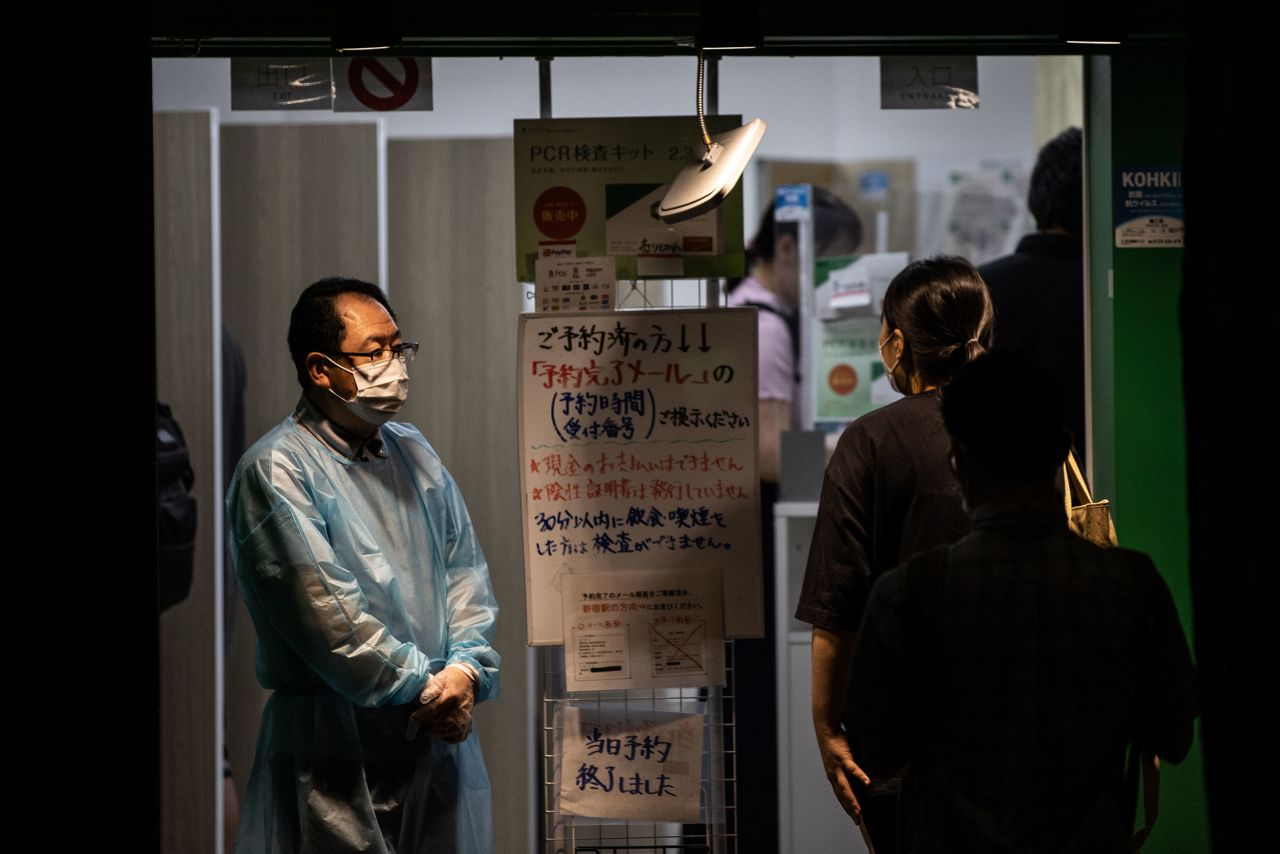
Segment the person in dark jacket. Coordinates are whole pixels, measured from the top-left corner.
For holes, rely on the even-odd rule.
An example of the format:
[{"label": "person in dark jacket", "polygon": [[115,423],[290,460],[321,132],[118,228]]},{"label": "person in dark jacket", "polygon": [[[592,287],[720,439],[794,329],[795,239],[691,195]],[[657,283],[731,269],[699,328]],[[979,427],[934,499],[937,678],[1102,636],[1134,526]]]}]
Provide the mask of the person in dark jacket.
[{"label": "person in dark jacket", "polygon": [[1056,136],[1040,150],[1031,178],[1027,204],[1036,222],[1037,232],[1022,237],[1014,253],[982,265],[979,270],[990,291],[999,331],[999,347],[1003,350],[1021,350],[1051,371],[1064,389],[1068,421],[1079,461],[1085,463],[1085,329],[1083,243],[1082,131],[1074,126]]},{"label": "person in dark jacket", "polygon": [[1149,557],[1136,551],[1099,547],[1071,532],[1054,481],[1069,448],[1062,397],[1053,376],[1021,355],[996,351],[959,369],[943,395],[942,414],[952,445],[951,459],[974,530],[953,545],[931,549],[883,576],[873,588],[852,659],[847,720],[861,740],[860,760],[872,775],[891,772],[910,762],[902,796],[908,817],[901,848],[908,852],[1064,852],[1124,854],[1130,850],[1140,754],[1178,762],[1190,749],[1196,705],[1190,654],[1170,592]]}]

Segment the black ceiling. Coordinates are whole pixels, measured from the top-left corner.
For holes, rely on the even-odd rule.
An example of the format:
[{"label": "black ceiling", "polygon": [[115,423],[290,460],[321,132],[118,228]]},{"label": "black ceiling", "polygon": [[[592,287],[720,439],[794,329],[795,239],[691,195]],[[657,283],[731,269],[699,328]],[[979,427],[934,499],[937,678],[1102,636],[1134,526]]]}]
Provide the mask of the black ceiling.
[{"label": "black ceiling", "polygon": [[[1067,44],[1062,37],[1068,31],[1102,30],[1123,33],[1125,45],[1181,43],[1186,33],[1186,1],[1139,0],[1123,5],[1095,0],[1060,3],[1014,2],[965,3],[943,0],[905,0],[839,4],[817,0],[760,0],[758,7],[765,55],[839,54],[858,55],[947,50],[986,54],[1075,53],[1092,50]],[[491,0],[482,4],[394,2],[402,40],[396,53],[481,56],[656,55],[687,53],[697,25],[699,3],[655,0],[646,3],[575,0]],[[152,4],[150,20],[154,56],[308,54],[328,52],[336,3],[266,4],[259,0],[221,0],[193,9],[175,9]],[[724,4],[727,9],[742,9],[742,2]]]}]

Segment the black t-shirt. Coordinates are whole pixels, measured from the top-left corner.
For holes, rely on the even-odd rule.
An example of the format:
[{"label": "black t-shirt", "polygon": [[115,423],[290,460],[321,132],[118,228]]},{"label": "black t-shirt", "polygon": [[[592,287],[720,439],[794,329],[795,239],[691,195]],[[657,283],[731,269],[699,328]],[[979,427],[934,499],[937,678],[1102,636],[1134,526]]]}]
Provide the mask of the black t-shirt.
[{"label": "black t-shirt", "polygon": [[941,418],[941,398],[938,390],[904,398],[855,420],[845,431],[827,468],[796,619],[829,631],[858,629],[873,581],[921,550],[954,542],[969,531],[970,523],[962,508],[958,487],[948,461],[950,441]]}]

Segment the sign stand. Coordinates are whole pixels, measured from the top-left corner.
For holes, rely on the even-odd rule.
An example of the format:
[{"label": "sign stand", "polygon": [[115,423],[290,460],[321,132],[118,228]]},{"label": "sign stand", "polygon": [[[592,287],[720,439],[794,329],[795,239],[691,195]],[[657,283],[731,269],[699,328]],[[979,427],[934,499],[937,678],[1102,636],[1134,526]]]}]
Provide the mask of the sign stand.
[{"label": "sign stand", "polygon": [[[639,847],[658,851],[706,854],[735,854],[737,850],[737,753],[735,715],[734,641],[724,641],[725,687],[654,688],[574,693],[571,699],[566,687],[564,646],[539,646],[529,650],[537,661],[541,704],[541,766],[543,785],[537,789],[544,821],[542,850],[549,852],[589,850],[614,853]],[[563,773],[563,710],[571,704],[589,712],[617,711],[632,719],[643,718],[646,713],[672,712],[703,716],[702,769],[697,823],[587,818],[560,814],[559,787]],[[540,118],[552,118],[551,58],[538,58]],[[723,279],[704,279],[700,295],[703,308],[723,307]],[[707,99],[715,106],[719,81],[713,64]],[[568,771],[576,777],[579,769]]]},{"label": "sign stand", "polygon": [[[545,821],[544,852],[577,851],[621,852],[636,848],[693,854],[731,854],[738,850],[736,804],[737,758],[733,653],[733,641],[725,641],[727,686],[723,687],[638,690],[566,693],[563,647],[538,648],[542,671],[542,790]],[[702,779],[698,822],[685,823],[585,818],[560,813],[560,785],[571,785],[580,768],[562,768],[564,756],[563,710],[571,705],[594,715],[622,714],[631,719],[644,719],[646,715],[677,713],[703,716]]]}]

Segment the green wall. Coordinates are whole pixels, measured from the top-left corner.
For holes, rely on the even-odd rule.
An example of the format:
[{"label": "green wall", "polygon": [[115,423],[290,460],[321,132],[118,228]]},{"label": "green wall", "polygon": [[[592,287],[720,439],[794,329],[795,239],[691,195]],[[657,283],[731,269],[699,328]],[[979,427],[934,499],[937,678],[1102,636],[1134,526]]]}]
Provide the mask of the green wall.
[{"label": "green wall", "polygon": [[[1095,492],[1112,500],[1120,544],[1151,554],[1170,588],[1189,639],[1192,625],[1186,487],[1185,432],[1178,309],[1182,278],[1183,249],[1114,248],[1113,191],[1117,167],[1182,164],[1184,111],[1184,57],[1180,51],[1142,51],[1122,47],[1111,57],[1092,57],[1087,64],[1089,105],[1087,130],[1090,202],[1090,297],[1093,454]],[[1209,842],[1199,737],[1182,764],[1164,766],[1159,822],[1144,852],[1208,852]]]}]

